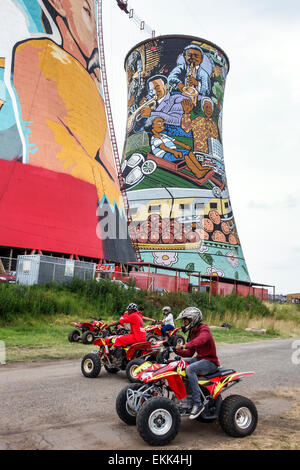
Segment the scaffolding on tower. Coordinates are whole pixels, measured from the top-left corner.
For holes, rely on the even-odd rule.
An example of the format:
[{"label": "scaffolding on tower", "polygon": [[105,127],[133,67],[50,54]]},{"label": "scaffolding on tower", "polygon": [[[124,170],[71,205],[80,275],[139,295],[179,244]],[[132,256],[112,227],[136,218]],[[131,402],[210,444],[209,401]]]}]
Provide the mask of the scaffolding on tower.
[{"label": "scaffolding on tower", "polygon": [[[112,147],[113,153],[118,175],[118,179],[124,205],[125,216],[127,217],[128,227],[132,220],[128,200],[121,168],[121,166],[116,137],[114,126],[109,94],[108,82],[107,77],[105,60],[103,27],[102,10],[102,0],[97,0],[98,31],[98,41],[100,61],[100,65],[104,99]],[[137,241],[132,239],[131,241],[136,255],[137,261],[141,262],[142,260],[139,248]]]}]

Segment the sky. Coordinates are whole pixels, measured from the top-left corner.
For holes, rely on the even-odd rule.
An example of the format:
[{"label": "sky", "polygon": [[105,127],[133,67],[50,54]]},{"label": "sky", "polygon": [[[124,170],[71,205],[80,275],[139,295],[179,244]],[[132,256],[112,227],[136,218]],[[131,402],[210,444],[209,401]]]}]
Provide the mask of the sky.
[{"label": "sky", "polygon": [[[229,191],[240,240],[252,282],[274,285],[276,294],[283,294],[300,292],[300,120],[300,59],[299,55],[300,33],[300,0],[215,0],[211,3],[200,0],[130,0],[129,4],[138,16],[159,35],[180,34],[195,36],[211,41],[224,50],[231,62],[225,90],[223,113],[223,136],[224,158]],[[124,69],[124,60],[130,49],[150,36],[140,31],[134,22],[118,8],[114,0],[104,0],[103,12],[104,30],[104,43],[112,109],[120,155],[122,151],[125,137],[127,105],[126,75]]]}]

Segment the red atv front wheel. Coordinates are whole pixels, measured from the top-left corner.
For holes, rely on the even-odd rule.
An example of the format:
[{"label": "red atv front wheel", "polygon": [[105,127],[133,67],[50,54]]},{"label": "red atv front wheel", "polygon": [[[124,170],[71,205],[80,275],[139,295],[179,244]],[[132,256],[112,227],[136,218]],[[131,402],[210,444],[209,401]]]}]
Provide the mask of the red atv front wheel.
[{"label": "red atv front wheel", "polygon": [[90,378],[95,378],[100,374],[101,368],[101,362],[98,355],[91,353],[83,357],[81,364],[81,369],[84,376]]},{"label": "red atv front wheel", "polygon": [[126,367],[126,374],[129,381],[133,383],[140,383],[140,380],[134,375],[135,371],[145,360],[136,358],[129,361]]},{"label": "red atv front wheel", "polygon": [[167,444],[175,438],[178,432],[180,423],[180,415],[178,409],[169,399],[161,397],[154,397],[146,401],[139,410],[137,416],[137,428],[140,435],[149,445],[162,446]]},{"label": "red atv front wheel", "polygon": [[89,331],[86,331],[82,334],[81,339],[83,344],[92,344],[95,338],[93,332]]}]

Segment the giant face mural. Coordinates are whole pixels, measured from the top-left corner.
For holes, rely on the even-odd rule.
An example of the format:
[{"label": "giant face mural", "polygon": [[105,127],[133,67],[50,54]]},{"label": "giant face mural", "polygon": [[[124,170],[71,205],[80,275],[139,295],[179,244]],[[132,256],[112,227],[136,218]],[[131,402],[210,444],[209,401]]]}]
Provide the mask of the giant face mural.
[{"label": "giant face mural", "polygon": [[135,256],[127,232],[127,226],[109,134],[101,88],[96,21],[96,5],[94,0],[9,0],[0,4],[0,16],[6,20],[0,31],[0,191],[2,196],[0,203],[0,245],[30,248],[123,261],[135,261]]},{"label": "giant face mural", "polygon": [[125,60],[128,88],[128,113],[126,139],[123,154],[122,171],[128,194],[133,222],[130,228],[131,237],[138,241],[144,260],[162,266],[179,268],[243,280],[250,280],[240,243],[230,201],[225,171],[222,140],[222,113],[225,82],[229,67],[228,58],[222,50],[213,44],[198,38],[183,36],[161,36],[139,44],[129,52]]}]

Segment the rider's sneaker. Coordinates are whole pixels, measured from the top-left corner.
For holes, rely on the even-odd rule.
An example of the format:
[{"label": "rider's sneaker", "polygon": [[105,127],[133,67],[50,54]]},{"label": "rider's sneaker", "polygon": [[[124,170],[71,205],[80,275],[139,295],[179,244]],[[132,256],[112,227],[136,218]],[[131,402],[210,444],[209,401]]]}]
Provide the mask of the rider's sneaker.
[{"label": "rider's sneaker", "polygon": [[189,419],[194,419],[198,417],[203,411],[205,407],[202,405],[198,406],[194,405],[192,408],[191,413],[189,417]]}]

